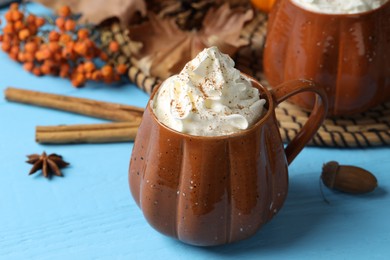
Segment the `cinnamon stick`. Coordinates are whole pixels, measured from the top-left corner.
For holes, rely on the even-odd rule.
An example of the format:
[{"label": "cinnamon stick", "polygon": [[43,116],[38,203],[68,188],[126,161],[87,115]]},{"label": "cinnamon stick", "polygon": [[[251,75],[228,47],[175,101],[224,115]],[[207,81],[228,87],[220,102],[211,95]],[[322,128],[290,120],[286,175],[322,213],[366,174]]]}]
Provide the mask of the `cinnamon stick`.
[{"label": "cinnamon stick", "polygon": [[10,101],[18,102],[56,109],[90,116],[115,121],[134,121],[138,122],[141,120],[143,109],[138,107],[94,100],[54,94],[28,90],[20,89],[10,87],[5,90],[5,98]]},{"label": "cinnamon stick", "polygon": [[119,142],[125,142],[134,140],[139,126],[139,122],[114,122],[116,123],[93,124],[68,125],[50,126],[36,126],[36,141],[39,143],[55,144],[64,143],[96,143]]}]

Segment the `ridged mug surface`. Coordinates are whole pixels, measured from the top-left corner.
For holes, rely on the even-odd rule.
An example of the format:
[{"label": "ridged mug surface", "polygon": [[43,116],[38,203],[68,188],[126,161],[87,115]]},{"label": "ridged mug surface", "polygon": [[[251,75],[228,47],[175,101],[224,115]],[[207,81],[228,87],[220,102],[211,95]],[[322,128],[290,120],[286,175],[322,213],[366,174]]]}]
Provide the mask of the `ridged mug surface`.
[{"label": "ridged mug surface", "polygon": [[[130,164],[129,178],[132,195],[142,210],[146,219],[158,231],[187,243],[195,245],[207,246],[224,244],[244,239],[252,235],[280,210],[287,194],[288,182],[286,157],[272,107],[268,107],[268,112],[255,126],[238,134],[216,137],[191,136],[174,131],[161,124],[154,115],[149,103],[136,138]],[[267,104],[271,97],[267,95]]]}]

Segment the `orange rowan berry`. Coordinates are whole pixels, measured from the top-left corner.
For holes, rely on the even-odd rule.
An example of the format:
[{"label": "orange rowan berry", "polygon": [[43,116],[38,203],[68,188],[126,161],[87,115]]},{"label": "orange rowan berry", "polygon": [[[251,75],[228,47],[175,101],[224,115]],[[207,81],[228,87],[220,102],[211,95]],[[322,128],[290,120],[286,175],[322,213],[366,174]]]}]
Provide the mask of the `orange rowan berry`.
[{"label": "orange rowan berry", "polygon": [[13,38],[14,37],[12,37],[8,34],[3,34],[3,41],[6,42],[11,42]]},{"label": "orange rowan berry", "polygon": [[69,6],[65,5],[61,7],[60,7],[57,12],[60,17],[67,17],[71,15],[71,10]]},{"label": "orange rowan berry", "polygon": [[56,66],[56,63],[51,59],[46,59],[43,63],[43,65],[48,65],[46,66],[52,67]]},{"label": "orange rowan berry", "polygon": [[48,49],[53,53],[58,52],[61,48],[61,47],[58,42],[54,41],[53,42],[49,42],[48,45]]},{"label": "orange rowan berry", "polygon": [[18,35],[13,35],[5,34],[3,37],[3,42],[7,42],[10,43],[11,46],[19,46],[20,40],[19,42]]},{"label": "orange rowan berry", "polygon": [[34,63],[30,61],[26,61],[28,62],[24,62],[23,67],[26,71],[30,71],[30,72],[32,71],[34,67]]},{"label": "orange rowan berry", "polygon": [[12,13],[13,12],[9,11],[5,13],[4,16],[7,22],[12,22]]},{"label": "orange rowan berry", "polygon": [[22,29],[18,34],[19,38],[21,41],[25,41],[30,35],[30,31],[26,28],[27,29]]},{"label": "orange rowan berry", "polygon": [[12,10],[18,10],[19,8],[19,4],[15,2],[13,3],[11,3],[9,9]]},{"label": "orange rowan berry", "polygon": [[63,60],[62,54],[60,49],[59,51],[53,54],[53,60],[57,62],[59,62]]},{"label": "orange rowan berry", "polygon": [[94,58],[95,56],[96,58],[96,50],[97,48],[95,44],[92,40],[88,39],[86,39],[81,41],[83,45],[84,43],[86,50],[86,51],[83,55],[85,58],[89,60]]},{"label": "orange rowan berry", "polygon": [[39,61],[44,61],[42,60],[48,59],[52,57],[52,52],[51,54],[50,50],[46,49],[41,49],[43,50],[38,50],[35,54],[35,58]]},{"label": "orange rowan berry", "polygon": [[15,31],[19,31],[25,28],[25,26],[23,22],[21,21],[16,21],[13,26],[15,30]]},{"label": "orange rowan berry", "polygon": [[76,42],[73,49],[74,49],[74,51],[78,54],[82,56],[86,55],[88,51],[88,49],[87,45],[83,42]]},{"label": "orange rowan berry", "polygon": [[8,52],[10,51],[12,46],[11,43],[12,42],[6,42],[4,41],[1,45],[1,47],[4,52]]},{"label": "orange rowan berry", "polygon": [[77,73],[84,74],[85,70],[84,65],[84,63],[80,63],[76,66],[75,70]]},{"label": "orange rowan berry", "polygon": [[17,61],[18,61],[18,53],[10,52],[9,51],[9,56],[12,60]]},{"label": "orange rowan berry", "polygon": [[37,51],[38,47],[37,43],[33,41],[31,41],[27,42],[24,46],[24,50],[27,52],[33,53]]},{"label": "orange rowan berry", "polygon": [[31,23],[32,24],[27,24],[27,27],[30,32],[30,35],[36,35],[38,31],[38,28],[35,24]]},{"label": "orange rowan berry", "polygon": [[89,31],[87,29],[83,28],[82,28],[78,30],[77,35],[79,39],[87,39],[89,36]]},{"label": "orange rowan berry", "polygon": [[29,14],[26,19],[26,22],[29,24],[35,24],[36,16],[32,14]]},{"label": "orange rowan berry", "polygon": [[37,76],[41,76],[42,74],[41,69],[40,71],[40,67],[36,66],[32,69],[32,73]]},{"label": "orange rowan berry", "polygon": [[92,73],[96,68],[95,64],[91,61],[87,61],[86,63],[85,61],[83,68],[84,66],[84,71],[88,73]]},{"label": "orange rowan berry", "polygon": [[37,61],[41,61],[45,59],[44,58],[43,55],[44,57],[42,50],[37,50],[39,51],[35,52],[34,56]]},{"label": "orange rowan berry", "polygon": [[62,57],[69,60],[74,60],[76,57],[76,53],[74,51],[74,44],[76,44],[72,41],[67,43],[66,42],[65,48],[64,46],[61,52]]},{"label": "orange rowan berry", "polygon": [[34,53],[26,52],[24,54],[25,61],[28,62],[33,62],[35,59],[35,55]]},{"label": "orange rowan berry", "polygon": [[48,59],[44,61],[41,67],[41,69],[42,73],[48,75],[48,74],[52,74],[54,75],[58,73],[59,66],[58,65],[55,61],[51,59]]},{"label": "orange rowan berry", "polygon": [[35,21],[35,25],[36,27],[40,27],[44,25],[46,22],[44,18],[40,17],[36,17]]},{"label": "orange rowan berry", "polygon": [[129,67],[125,64],[120,64],[116,66],[116,70],[120,76],[121,75],[122,75],[126,73],[128,68]]},{"label": "orange rowan berry", "polygon": [[69,19],[65,21],[65,30],[68,31],[74,31],[76,27],[76,22],[74,20],[70,19]]},{"label": "orange rowan berry", "polygon": [[44,59],[48,59],[52,58],[53,54],[49,49],[44,49],[43,52],[43,57]]},{"label": "orange rowan berry", "polygon": [[65,29],[65,22],[66,22],[65,18],[61,17],[57,17],[59,18],[56,18],[55,23],[58,29],[60,29],[62,31],[66,30]]},{"label": "orange rowan berry", "polygon": [[58,41],[60,37],[60,34],[56,31],[50,31],[48,37],[49,41],[53,42],[54,41]]},{"label": "orange rowan berry", "polygon": [[112,66],[110,65],[104,65],[101,69],[102,76],[105,78],[113,77],[112,76],[114,71]]},{"label": "orange rowan berry", "polygon": [[118,52],[120,48],[119,43],[116,41],[111,41],[109,44],[109,50],[114,53]]},{"label": "orange rowan berry", "polygon": [[25,52],[24,51],[24,56],[25,62],[34,62],[36,61],[35,57],[35,53]]},{"label": "orange rowan berry", "polygon": [[86,81],[86,80],[85,76],[81,73],[75,73],[71,78],[71,82],[74,87],[80,87],[84,85]]},{"label": "orange rowan berry", "polygon": [[65,47],[64,47],[61,52],[61,54],[62,58],[72,60],[71,57],[72,55],[73,57],[72,51]]},{"label": "orange rowan berry", "polygon": [[26,61],[25,57],[25,53],[23,52],[19,52],[17,56],[18,61],[23,63],[24,62]]},{"label": "orange rowan berry", "polygon": [[66,47],[72,50],[74,49],[75,43],[74,41],[71,41],[67,43],[66,42],[65,47]]},{"label": "orange rowan berry", "polygon": [[44,75],[48,75],[51,74],[51,68],[47,65],[43,65],[45,64],[41,65],[40,69],[42,74]]},{"label": "orange rowan berry", "polygon": [[68,34],[64,33],[62,34],[61,34],[59,38],[59,42],[65,44],[71,41],[72,41],[72,36]]},{"label": "orange rowan berry", "polygon": [[21,21],[24,17],[24,15],[21,11],[17,10],[11,10],[12,20],[12,21],[16,22],[17,21]]},{"label": "orange rowan berry", "polygon": [[20,50],[19,45],[13,45],[10,50],[10,53],[12,53],[16,55],[17,57],[17,53],[18,54]]},{"label": "orange rowan berry", "polygon": [[65,78],[69,76],[70,69],[70,65],[67,63],[62,63],[60,66],[59,75],[60,77]]},{"label": "orange rowan berry", "polygon": [[62,70],[66,70],[64,69],[70,70],[71,68],[70,64],[66,61],[62,61],[64,62],[61,62],[60,67]]},{"label": "orange rowan berry", "polygon": [[29,40],[32,42],[34,42],[39,46],[44,42],[42,38],[43,37],[35,36],[33,38],[32,36]]},{"label": "orange rowan berry", "polygon": [[62,78],[66,78],[69,77],[69,72],[65,70],[60,70],[59,72],[59,76]]},{"label": "orange rowan berry", "polygon": [[92,72],[86,72],[85,75],[86,80],[91,80],[92,76]]},{"label": "orange rowan berry", "polygon": [[3,42],[4,38],[4,35],[0,34],[0,42]]},{"label": "orange rowan berry", "polygon": [[16,45],[19,46],[20,42],[19,37],[18,39],[18,35],[13,35],[13,37],[11,39],[11,43],[12,45]]},{"label": "orange rowan berry", "polygon": [[92,71],[91,79],[95,81],[98,81],[102,79],[102,76],[101,71],[97,70],[93,72]]},{"label": "orange rowan berry", "polygon": [[14,28],[13,23],[7,23],[3,28],[3,33],[6,34],[13,34],[15,33],[15,29]]},{"label": "orange rowan berry", "polygon": [[84,39],[82,42],[90,49],[92,50],[93,49],[96,47],[95,43],[90,39]]},{"label": "orange rowan berry", "polygon": [[99,54],[100,59],[103,61],[107,61],[108,59],[108,55],[106,53],[102,52]]}]

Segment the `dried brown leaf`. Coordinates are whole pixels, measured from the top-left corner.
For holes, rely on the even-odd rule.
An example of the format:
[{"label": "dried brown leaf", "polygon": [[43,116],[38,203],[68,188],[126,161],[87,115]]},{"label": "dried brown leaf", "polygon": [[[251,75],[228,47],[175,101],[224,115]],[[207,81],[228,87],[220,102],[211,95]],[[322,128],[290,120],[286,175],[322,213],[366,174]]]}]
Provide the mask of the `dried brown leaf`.
[{"label": "dried brown leaf", "polygon": [[245,10],[238,8],[231,9],[227,3],[215,10],[210,10],[207,14],[203,22],[203,26],[199,34],[199,35],[206,46],[218,46],[221,51],[232,56],[237,51],[239,47],[247,45],[248,41],[240,38],[240,34],[244,24],[253,18],[253,12],[251,9]]},{"label": "dried brown leaf", "polygon": [[186,59],[190,56],[184,50],[183,43],[187,42],[187,34],[179,29],[173,19],[161,19],[152,13],[150,13],[148,22],[141,25],[130,28],[130,38],[134,41],[141,42],[143,45],[141,51],[134,56],[137,58],[136,65],[146,74],[157,76],[161,78],[165,78],[169,76],[171,71],[175,71],[183,65],[179,58],[182,54]]},{"label": "dried brown leaf", "polygon": [[147,14],[146,13],[146,5],[144,0],[112,0],[108,1],[104,0],[58,0],[54,1],[50,0],[35,0],[33,1],[38,2],[54,10],[56,10],[64,5],[68,5],[74,13],[82,14],[79,21],[81,23],[86,23],[99,24],[111,18],[118,18],[123,25],[128,25],[132,19],[135,13],[139,12],[143,15]]},{"label": "dried brown leaf", "polygon": [[252,10],[246,10],[239,8],[231,9],[228,3],[216,8],[211,8],[206,15],[202,27],[199,31],[181,31],[173,18],[167,18],[163,19],[151,13],[148,13],[149,21],[140,25],[130,27],[130,38],[134,41],[141,42],[143,45],[139,52],[134,54],[136,65],[146,74],[164,79],[179,72],[189,60],[193,59],[197,54],[205,48],[213,46],[217,46],[223,52],[232,56],[241,47],[248,44],[247,40],[240,39],[240,33],[245,23],[249,21],[253,18],[253,14]]}]

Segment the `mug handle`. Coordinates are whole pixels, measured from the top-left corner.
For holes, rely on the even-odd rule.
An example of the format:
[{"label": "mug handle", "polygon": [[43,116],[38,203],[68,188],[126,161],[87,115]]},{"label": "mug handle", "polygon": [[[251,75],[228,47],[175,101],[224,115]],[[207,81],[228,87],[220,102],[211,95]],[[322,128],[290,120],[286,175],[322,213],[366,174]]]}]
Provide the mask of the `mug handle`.
[{"label": "mug handle", "polygon": [[326,92],[312,81],[301,79],[294,80],[288,81],[279,85],[275,88],[270,91],[277,105],[278,105],[290,97],[294,95],[298,94],[302,92],[313,92],[316,94],[316,98],[314,107],[306,123],[293,139],[287,146],[285,149],[285,152],[288,164],[292,164],[291,163],[315,134],[320,127],[323,122],[325,118],[328,107]]}]

